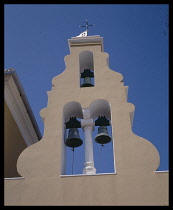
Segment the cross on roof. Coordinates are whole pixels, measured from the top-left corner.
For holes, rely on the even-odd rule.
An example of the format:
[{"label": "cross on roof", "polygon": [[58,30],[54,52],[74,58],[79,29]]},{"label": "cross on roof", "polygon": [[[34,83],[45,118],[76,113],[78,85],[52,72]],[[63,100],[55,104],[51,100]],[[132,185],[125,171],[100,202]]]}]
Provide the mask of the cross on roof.
[{"label": "cross on roof", "polygon": [[90,25],[88,24],[88,20],[86,18],[86,25],[84,26],[78,26],[81,27],[86,27],[87,35],[88,33],[88,27],[91,26],[96,26],[94,25]]}]

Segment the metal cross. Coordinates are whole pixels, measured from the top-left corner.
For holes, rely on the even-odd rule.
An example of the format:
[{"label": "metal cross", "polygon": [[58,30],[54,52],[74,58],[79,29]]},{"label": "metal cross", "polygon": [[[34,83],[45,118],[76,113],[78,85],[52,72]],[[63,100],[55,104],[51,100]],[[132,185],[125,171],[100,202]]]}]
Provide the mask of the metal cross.
[{"label": "metal cross", "polygon": [[88,33],[88,27],[91,26],[96,26],[94,25],[88,25],[88,20],[86,18],[86,25],[84,26],[78,26],[81,27],[86,27],[87,35]]}]

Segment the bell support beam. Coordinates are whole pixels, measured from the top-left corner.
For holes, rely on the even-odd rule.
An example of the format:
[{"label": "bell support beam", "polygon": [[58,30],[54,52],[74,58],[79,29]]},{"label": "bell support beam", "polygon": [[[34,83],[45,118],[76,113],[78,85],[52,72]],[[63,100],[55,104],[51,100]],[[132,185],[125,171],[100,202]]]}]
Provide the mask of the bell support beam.
[{"label": "bell support beam", "polygon": [[[96,174],[96,170],[94,166],[93,149],[92,132],[94,128],[94,120],[91,118],[86,117],[88,118],[86,119],[82,119],[81,121],[81,125],[83,129],[84,133],[85,141],[84,140],[85,144],[85,161],[84,165],[83,174]],[[85,115],[84,116],[85,118]]]}]

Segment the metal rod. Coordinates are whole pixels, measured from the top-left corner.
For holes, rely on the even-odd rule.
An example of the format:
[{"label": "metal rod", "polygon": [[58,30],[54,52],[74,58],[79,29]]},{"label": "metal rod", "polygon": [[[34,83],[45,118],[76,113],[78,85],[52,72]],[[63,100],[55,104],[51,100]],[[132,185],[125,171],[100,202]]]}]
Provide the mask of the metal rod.
[{"label": "metal rod", "polygon": [[98,168],[101,173],[101,167],[102,155],[102,147],[105,147],[103,146],[105,145],[101,144],[100,156],[99,163],[99,167]]},{"label": "metal rod", "polygon": [[73,151],[72,164],[72,176],[73,174],[74,162],[74,146],[71,150]]},{"label": "metal rod", "polygon": [[87,35],[88,33],[88,26],[95,26],[95,24],[91,25],[88,24],[88,20],[86,18],[86,25],[84,26],[78,26],[81,27],[86,27]]}]

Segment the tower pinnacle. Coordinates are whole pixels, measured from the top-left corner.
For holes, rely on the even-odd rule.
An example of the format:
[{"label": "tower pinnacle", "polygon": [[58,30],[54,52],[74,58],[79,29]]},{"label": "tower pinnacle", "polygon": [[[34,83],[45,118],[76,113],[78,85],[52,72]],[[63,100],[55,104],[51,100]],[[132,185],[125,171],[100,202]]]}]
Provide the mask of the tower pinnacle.
[{"label": "tower pinnacle", "polygon": [[88,35],[88,27],[91,26],[95,26],[95,23],[94,25],[90,25],[88,24],[88,20],[86,18],[86,25],[82,26],[78,26],[81,27],[86,27],[87,37]]}]

